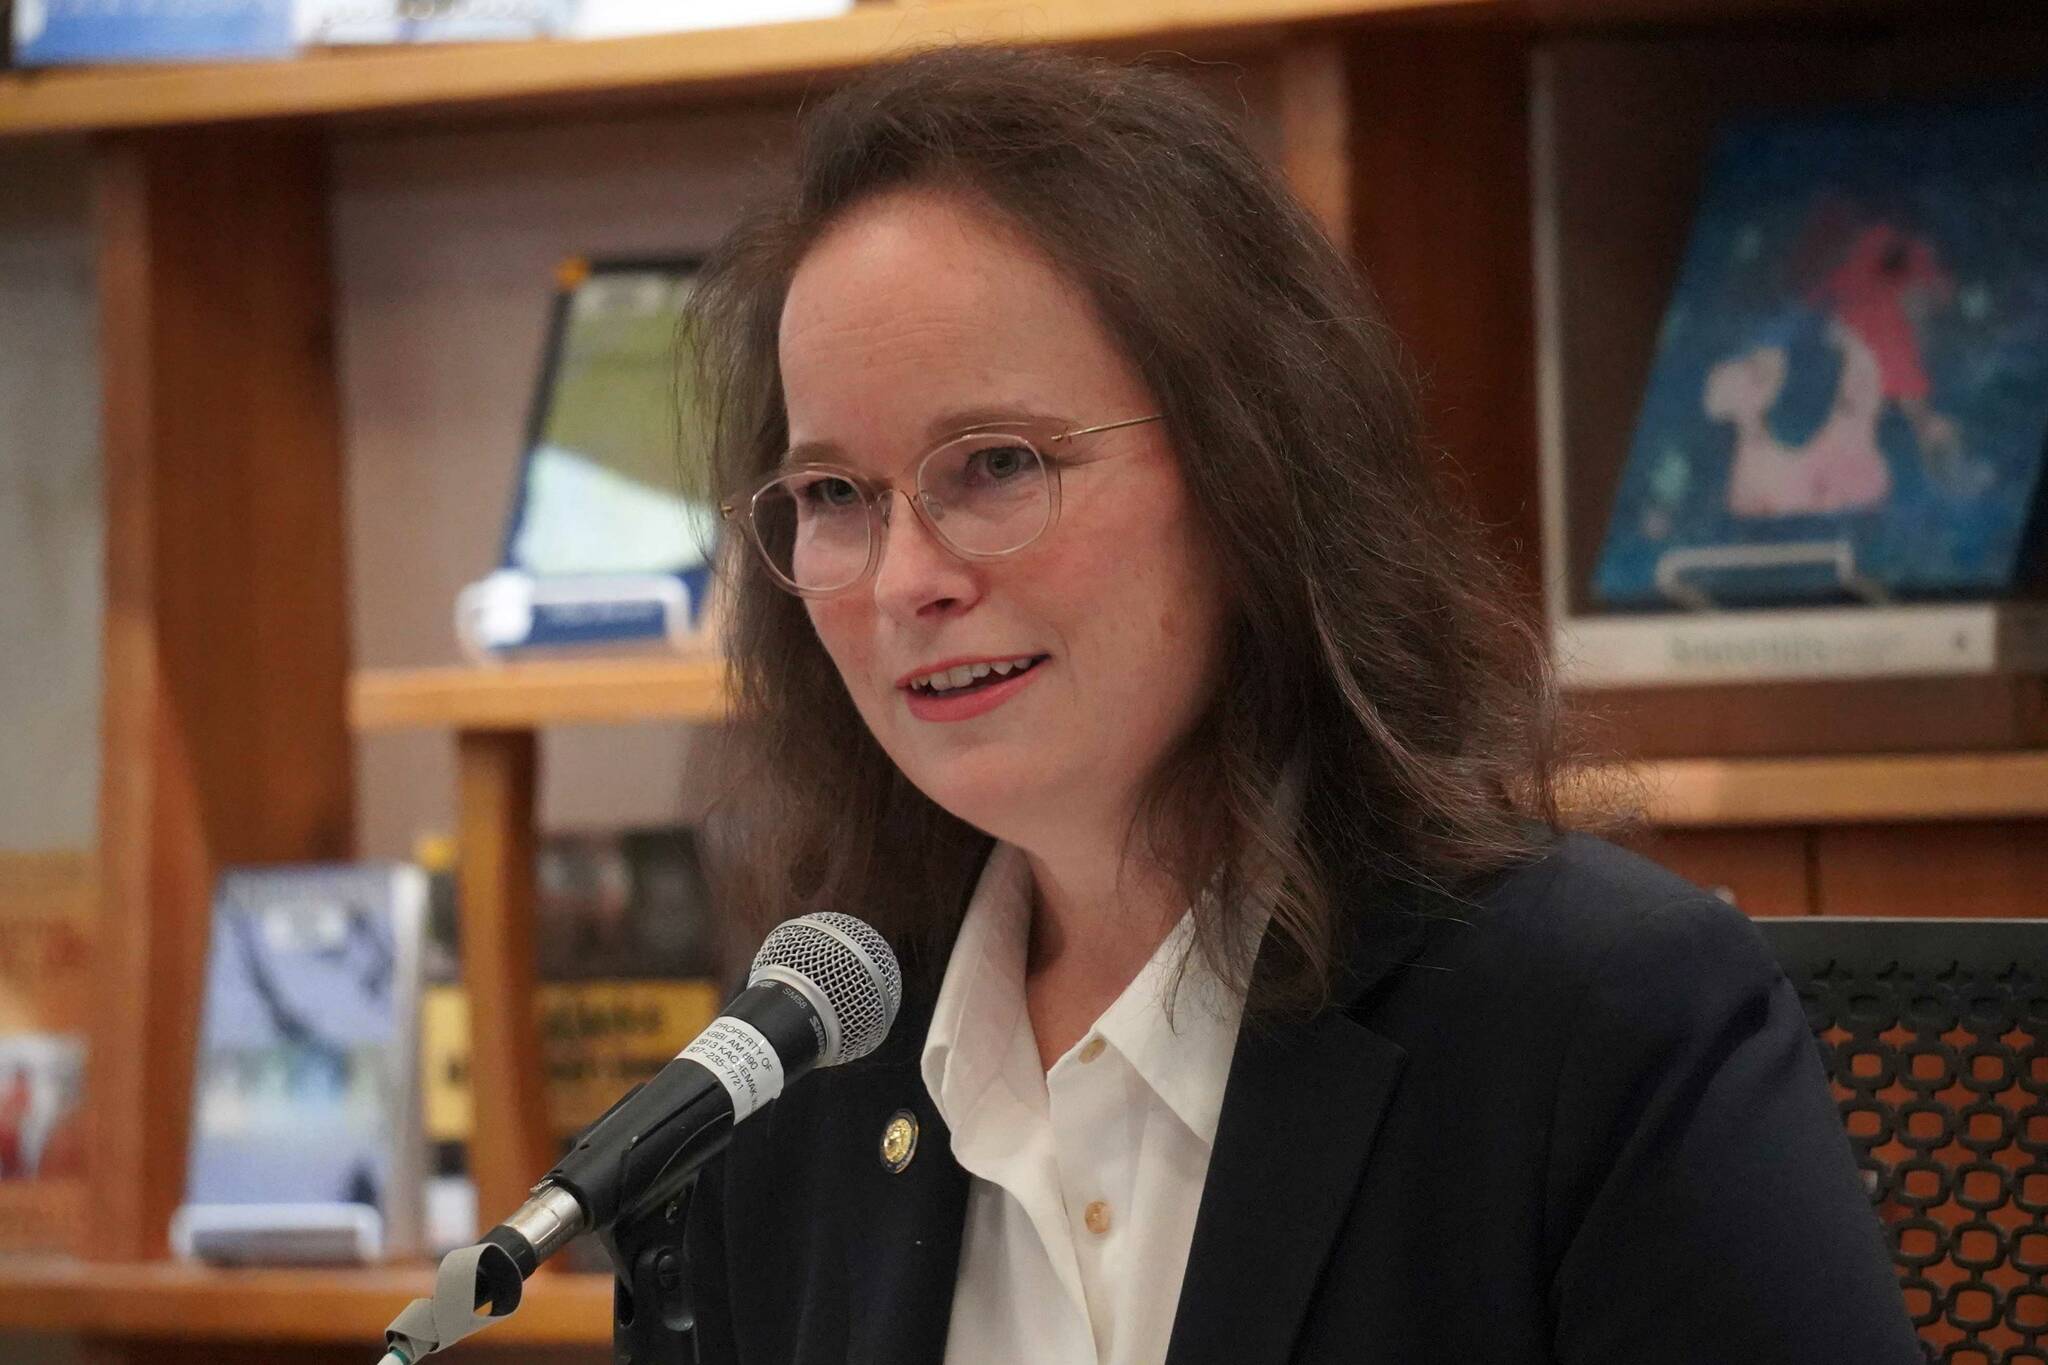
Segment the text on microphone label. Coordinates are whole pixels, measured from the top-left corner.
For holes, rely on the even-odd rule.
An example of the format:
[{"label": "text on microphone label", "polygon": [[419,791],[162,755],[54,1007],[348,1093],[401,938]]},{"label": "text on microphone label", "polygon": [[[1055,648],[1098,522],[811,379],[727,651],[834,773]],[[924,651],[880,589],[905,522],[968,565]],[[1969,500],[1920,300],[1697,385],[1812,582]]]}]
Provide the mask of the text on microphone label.
[{"label": "text on microphone label", "polygon": [[728,1016],[720,1016],[679,1055],[703,1065],[716,1078],[731,1098],[735,1123],[778,1096],[784,1086],[784,1071],[780,1058],[765,1036],[755,1026]]}]

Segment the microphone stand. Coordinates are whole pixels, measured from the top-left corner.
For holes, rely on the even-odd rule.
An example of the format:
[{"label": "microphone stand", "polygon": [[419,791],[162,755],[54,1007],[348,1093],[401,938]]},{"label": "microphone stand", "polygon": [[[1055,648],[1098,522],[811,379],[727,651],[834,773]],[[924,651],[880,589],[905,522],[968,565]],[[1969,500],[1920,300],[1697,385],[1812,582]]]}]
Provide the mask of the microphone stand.
[{"label": "microphone stand", "polygon": [[614,1267],[613,1365],[690,1365],[694,1360],[692,1336],[695,1323],[688,1279],[684,1239],[689,1201],[696,1185],[694,1172],[668,1193],[645,1199],[597,1235]]}]

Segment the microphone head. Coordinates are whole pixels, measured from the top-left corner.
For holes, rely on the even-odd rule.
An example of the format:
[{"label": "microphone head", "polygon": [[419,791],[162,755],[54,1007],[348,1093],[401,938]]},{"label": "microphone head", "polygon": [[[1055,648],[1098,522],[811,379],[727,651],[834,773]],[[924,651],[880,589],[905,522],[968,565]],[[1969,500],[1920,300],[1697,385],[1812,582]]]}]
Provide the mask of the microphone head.
[{"label": "microphone head", "polygon": [[764,941],[749,970],[749,985],[770,978],[798,988],[819,1012],[828,1041],[816,1064],[825,1067],[865,1056],[883,1041],[893,1024],[902,1001],[902,980],[899,965],[885,940],[875,929],[854,916],[832,912],[815,912],[779,924]]}]

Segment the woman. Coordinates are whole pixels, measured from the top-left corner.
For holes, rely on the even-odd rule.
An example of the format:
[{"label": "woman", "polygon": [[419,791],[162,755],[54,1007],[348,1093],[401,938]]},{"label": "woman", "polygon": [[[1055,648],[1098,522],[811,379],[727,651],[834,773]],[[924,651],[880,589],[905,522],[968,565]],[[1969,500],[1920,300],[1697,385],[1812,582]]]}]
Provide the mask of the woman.
[{"label": "woman", "polygon": [[1554,833],[1552,711],[1540,647],[1512,613],[1503,576],[1438,490],[1391,343],[1349,268],[1210,106],[1168,76],[1043,54],[957,50],[876,69],[806,114],[793,192],[747,217],[706,268],[696,319],[734,537],[731,654],[754,765],[734,786],[744,857],[735,897],[764,921],[823,907],[862,914],[897,945],[910,985],[892,1035],[870,1059],[816,1075],[745,1125],[701,1181],[688,1217],[702,1362],[1861,1361],[1919,1358],[1797,1002],[1739,913],[1599,840]]}]

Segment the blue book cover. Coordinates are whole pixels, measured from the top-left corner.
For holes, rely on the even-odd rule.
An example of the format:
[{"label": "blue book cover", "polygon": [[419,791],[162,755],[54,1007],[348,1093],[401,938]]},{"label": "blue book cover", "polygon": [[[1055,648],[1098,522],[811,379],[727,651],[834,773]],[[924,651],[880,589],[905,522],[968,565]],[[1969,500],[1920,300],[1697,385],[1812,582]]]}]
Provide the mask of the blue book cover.
[{"label": "blue book cover", "polygon": [[22,66],[285,57],[295,51],[293,0],[16,0],[13,19],[14,61]]},{"label": "blue book cover", "polygon": [[1993,598],[2013,593],[2028,578],[2048,431],[2048,100],[1867,112],[1753,121],[1725,129],[1713,156],[1591,585],[1607,608]]},{"label": "blue book cover", "polygon": [[224,873],[216,892],[195,1078],[195,1105],[188,1159],[187,1202],[196,1205],[355,1204],[390,1212],[416,1204],[420,1137],[415,1126],[418,963],[426,890],[423,874],[405,865],[370,863],[234,869]]}]

